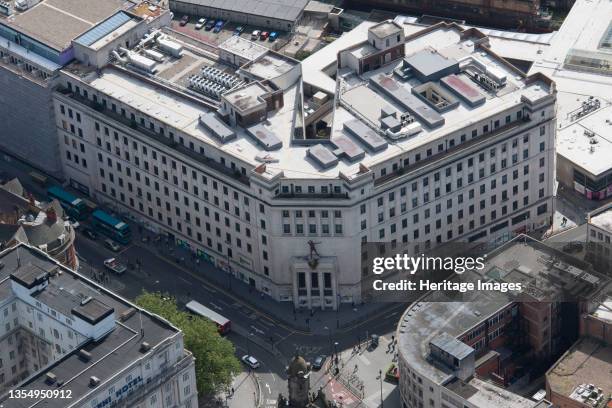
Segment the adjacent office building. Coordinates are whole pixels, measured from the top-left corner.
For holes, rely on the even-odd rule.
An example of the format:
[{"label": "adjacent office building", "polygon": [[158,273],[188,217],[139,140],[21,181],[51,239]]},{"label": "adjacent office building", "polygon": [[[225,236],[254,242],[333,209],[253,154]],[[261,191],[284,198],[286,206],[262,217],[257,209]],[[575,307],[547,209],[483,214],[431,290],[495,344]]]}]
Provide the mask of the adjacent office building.
[{"label": "adjacent office building", "polygon": [[[400,320],[396,335],[398,343],[399,387],[403,408],[431,407],[454,408],[458,407],[481,408],[497,407],[510,408],[542,408],[554,406],[542,397],[534,400],[515,394],[508,389],[517,381],[527,378],[531,370],[567,349],[579,336],[578,317],[592,300],[609,291],[610,280],[594,271],[591,265],[567,255],[527,236],[520,236],[488,254],[484,270],[468,272],[469,281],[481,280],[491,282],[521,282],[524,286],[523,297],[514,297],[509,292],[479,291],[472,293],[469,301],[456,301],[457,295],[433,291],[408,308]],[[556,381],[567,390],[567,380],[562,378],[564,367]],[[573,364],[584,361],[577,355]],[[590,382],[596,382],[598,375],[591,376]],[[599,326],[593,322],[593,330],[599,330]],[[604,380],[599,387],[610,383]],[[583,373],[594,372],[586,368]]]},{"label": "adjacent office building", "polygon": [[[86,0],[77,2],[69,0],[29,0],[20,5],[15,2],[6,2],[0,6],[0,85],[4,91],[0,95],[0,148],[12,155],[51,175],[61,178],[62,174],[52,101],[52,96],[59,70],[78,55],[78,38],[87,39],[83,34],[90,30],[115,28],[120,29],[130,29],[136,36],[139,29],[169,23],[170,12],[146,2],[140,3],[118,0]],[[93,45],[101,50],[120,45],[112,41],[104,41]]]},{"label": "adjacent office building", "polygon": [[210,59],[193,44],[184,43],[163,30],[151,30],[131,46],[113,49],[110,65],[91,48],[63,71],[53,98],[63,171],[70,184],[137,220],[148,228],[167,235],[205,259],[279,301],[293,302],[297,307],[336,308],[339,302],[360,302],[362,277],[369,273],[354,254],[363,241],[420,242],[419,251],[450,240],[503,242],[515,234],[547,225],[552,211],[556,85],[542,74],[526,76],[490,49],[489,38],[480,31],[444,23],[411,31],[392,21],[378,23],[365,23],[301,63],[272,51],[246,52],[243,42],[225,44],[223,60]]},{"label": "adjacent office building", "polygon": [[0,329],[0,404],[8,408],[22,408],[40,406],[41,398],[9,398],[9,390],[19,390],[26,393],[35,390],[58,391],[58,397],[44,399],[45,406],[58,408],[77,407],[99,408],[112,406],[133,408],[168,407],[197,408],[197,395],[193,355],[184,349],[182,332],[164,320],[141,309],[47,256],[44,252],[23,243],[0,252],[0,311],[3,323]]},{"label": "adjacent office building", "polygon": [[580,0],[575,3],[558,32],[553,34],[548,45],[540,45],[533,47],[526,45],[524,49],[531,49],[537,52],[535,62],[530,69],[530,73],[540,72],[553,78],[557,86],[558,96],[557,162],[556,171],[559,183],[566,188],[574,190],[588,199],[598,200],[608,198],[612,193],[612,166],[609,159],[612,148],[608,136],[612,127],[612,109],[609,98],[612,91],[612,25],[609,17],[612,13],[612,3],[605,1],[591,2]]}]

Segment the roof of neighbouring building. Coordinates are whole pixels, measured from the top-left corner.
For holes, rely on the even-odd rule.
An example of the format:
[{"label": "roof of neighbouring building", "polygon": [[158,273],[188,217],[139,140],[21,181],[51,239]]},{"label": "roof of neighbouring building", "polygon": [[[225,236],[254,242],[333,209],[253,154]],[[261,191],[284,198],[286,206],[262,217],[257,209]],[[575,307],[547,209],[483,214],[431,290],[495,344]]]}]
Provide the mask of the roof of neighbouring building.
[{"label": "roof of neighbouring building", "polygon": [[[39,285],[43,280],[48,281],[48,285],[32,294],[33,298],[50,309],[72,318],[77,317],[93,325],[114,313],[117,320],[112,331],[96,341],[89,339],[77,349],[67,353],[64,357],[39,371],[18,385],[22,390],[49,389],[45,375],[50,372],[56,375],[58,384],[62,384],[60,389],[70,389],[75,400],[97,391],[90,386],[90,377],[95,376],[103,382],[113,378],[128,367],[143,358],[141,346],[144,341],[154,348],[180,332],[164,320],[145,311],[139,311],[134,305],[87,278],[61,265],[34,248],[21,244],[0,253],[0,257],[3,267],[0,271],[0,301],[16,296],[12,289],[12,284],[19,284],[25,286]],[[40,405],[40,400],[25,398],[12,401],[11,408],[28,408]],[[66,402],[61,399],[47,399],[44,405],[49,408],[63,408]],[[78,352],[82,349],[90,354],[89,360],[82,359]]]},{"label": "roof of neighbouring building", "polygon": [[45,0],[23,12],[16,14],[12,19],[0,19],[0,24],[3,24],[56,50],[62,51],[70,47],[71,41],[121,10],[133,6],[130,2],[123,0]]},{"label": "roof of neighbouring building", "polygon": [[295,22],[302,13],[309,0],[182,0],[179,2],[205,7],[209,7],[215,9],[219,9],[246,14],[255,15],[262,18],[267,18],[285,20],[289,22]]}]

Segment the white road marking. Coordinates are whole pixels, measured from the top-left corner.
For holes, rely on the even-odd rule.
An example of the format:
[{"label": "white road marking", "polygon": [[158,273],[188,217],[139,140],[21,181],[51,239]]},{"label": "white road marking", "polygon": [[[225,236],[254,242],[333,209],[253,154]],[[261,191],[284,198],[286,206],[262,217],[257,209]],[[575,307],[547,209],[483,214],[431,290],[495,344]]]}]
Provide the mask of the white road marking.
[{"label": "white road marking", "polygon": [[179,279],[188,284],[189,284],[193,283],[181,277],[179,277]]},{"label": "white road marking", "polygon": [[257,327],[253,325],[251,325],[250,328],[257,333],[262,335],[266,333],[265,332]]},{"label": "white road marking", "polygon": [[211,288],[206,285],[202,284],[202,287],[207,291],[210,293],[214,294],[217,293],[214,289]]},{"label": "white road marking", "polygon": [[265,319],[262,319],[261,322],[262,323],[267,326],[269,327],[273,327],[274,325],[274,324],[270,322]]},{"label": "white road marking", "polygon": [[210,304],[209,302],[210,306],[217,310],[221,311],[222,309],[223,311],[222,307],[219,306],[214,303],[210,302]]},{"label": "white road marking", "polygon": [[400,312],[395,312],[389,315],[384,318],[385,320],[390,318],[398,314]]},{"label": "white road marking", "polygon": [[268,391],[268,394],[272,394],[271,388],[269,384],[267,383],[266,382],[265,386]]},{"label": "white road marking", "polygon": [[372,363],[363,355],[360,355],[358,358],[367,366],[368,366]]}]

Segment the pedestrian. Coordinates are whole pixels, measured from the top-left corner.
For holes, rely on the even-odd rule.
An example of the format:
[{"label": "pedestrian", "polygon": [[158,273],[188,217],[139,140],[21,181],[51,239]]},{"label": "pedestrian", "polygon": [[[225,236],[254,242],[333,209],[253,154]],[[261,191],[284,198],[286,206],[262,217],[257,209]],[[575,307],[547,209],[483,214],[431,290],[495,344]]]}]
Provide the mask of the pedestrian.
[{"label": "pedestrian", "polygon": [[233,386],[231,389],[231,395],[233,396],[235,394],[235,390]]}]

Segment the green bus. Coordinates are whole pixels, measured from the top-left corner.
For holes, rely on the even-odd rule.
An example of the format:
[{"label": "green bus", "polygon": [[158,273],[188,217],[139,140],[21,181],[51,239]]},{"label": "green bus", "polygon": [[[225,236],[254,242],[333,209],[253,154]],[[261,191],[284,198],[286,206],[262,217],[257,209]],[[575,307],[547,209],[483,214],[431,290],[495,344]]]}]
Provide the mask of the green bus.
[{"label": "green bus", "polygon": [[130,243],[131,239],[131,232],[128,224],[97,208],[92,214],[92,225],[96,231],[122,244],[126,245]]},{"label": "green bus", "polygon": [[51,199],[57,199],[62,207],[66,212],[67,215],[76,220],[82,221],[87,218],[89,212],[86,203],[81,199],[57,186],[52,186],[47,191],[47,196]]}]

